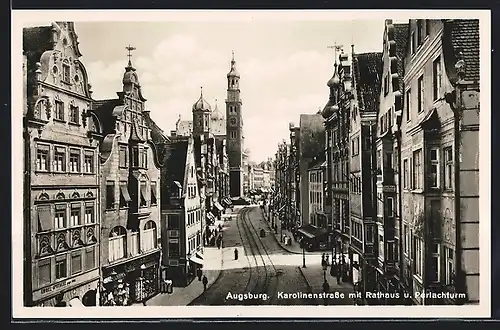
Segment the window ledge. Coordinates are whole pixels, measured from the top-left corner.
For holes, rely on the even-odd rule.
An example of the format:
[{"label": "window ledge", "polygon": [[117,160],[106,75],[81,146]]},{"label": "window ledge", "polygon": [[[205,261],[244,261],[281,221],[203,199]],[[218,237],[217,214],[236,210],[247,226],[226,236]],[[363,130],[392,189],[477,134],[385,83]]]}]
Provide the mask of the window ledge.
[{"label": "window ledge", "polygon": [[53,121],[56,122],[62,123],[66,124],[66,121],[62,119],[53,118]]},{"label": "window ledge", "polygon": [[68,124],[72,126],[79,126],[77,127],[81,126],[80,123],[74,122],[69,121]]},{"label": "window ledge", "polygon": [[418,194],[422,194],[424,192],[423,189],[419,188],[420,189],[413,189],[412,188],[411,193]]}]

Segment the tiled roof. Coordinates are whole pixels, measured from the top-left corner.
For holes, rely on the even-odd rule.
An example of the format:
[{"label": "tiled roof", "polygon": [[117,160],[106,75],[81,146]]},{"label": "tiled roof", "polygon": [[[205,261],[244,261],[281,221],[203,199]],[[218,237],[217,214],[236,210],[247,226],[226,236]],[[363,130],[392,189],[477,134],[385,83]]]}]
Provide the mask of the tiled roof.
[{"label": "tiled roof", "polygon": [[405,23],[406,24],[394,24],[394,40],[396,43],[396,55],[398,59],[397,66],[399,81],[399,87],[401,91],[403,89],[404,67],[404,60],[406,53],[406,49],[408,38],[408,34],[409,24]]},{"label": "tiled roof", "polygon": [[187,154],[189,144],[189,140],[179,140],[171,142],[168,149],[169,150],[168,154],[165,159],[167,180],[168,185],[172,184],[174,181],[178,181],[182,186],[184,183],[184,179]]},{"label": "tiled roof", "polygon": [[44,51],[52,49],[52,28],[49,26],[45,26],[41,27],[32,27],[23,29],[23,51],[29,51],[43,53]]},{"label": "tiled roof", "polygon": [[300,161],[310,159],[318,155],[322,151],[324,150],[325,136],[324,118],[318,114],[300,114],[300,139],[299,151],[300,153]]},{"label": "tiled roof", "polygon": [[93,100],[91,104],[91,109],[98,117],[103,126],[103,133],[108,134],[114,131],[115,124],[113,114],[113,109],[122,102],[118,99],[107,99],[103,100]]},{"label": "tiled roof", "polygon": [[450,38],[451,44],[454,49],[457,60],[461,58],[457,55],[461,52],[466,65],[465,80],[470,81],[479,81],[480,74],[479,51],[479,19],[468,20],[460,19],[456,19],[454,20],[449,20],[445,22],[445,37]]},{"label": "tiled roof", "polygon": [[378,108],[380,93],[380,85],[382,69],[382,52],[373,52],[371,53],[354,54],[353,60],[354,66],[354,70],[355,84],[358,97],[358,106],[366,111],[376,111]]}]

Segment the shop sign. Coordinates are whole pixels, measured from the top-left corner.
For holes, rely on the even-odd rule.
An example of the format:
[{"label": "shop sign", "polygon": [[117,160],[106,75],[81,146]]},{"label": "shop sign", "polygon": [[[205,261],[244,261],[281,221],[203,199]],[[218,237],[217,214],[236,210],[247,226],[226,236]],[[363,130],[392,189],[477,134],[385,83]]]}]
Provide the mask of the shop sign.
[{"label": "shop sign", "polygon": [[37,301],[45,298],[51,295],[53,295],[62,291],[66,291],[74,287],[82,286],[82,284],[100,276],[97,269],[90,272],[79,275],[74,277],[54,284],[43,288],[39,290],[33,291],[33,301]]}]

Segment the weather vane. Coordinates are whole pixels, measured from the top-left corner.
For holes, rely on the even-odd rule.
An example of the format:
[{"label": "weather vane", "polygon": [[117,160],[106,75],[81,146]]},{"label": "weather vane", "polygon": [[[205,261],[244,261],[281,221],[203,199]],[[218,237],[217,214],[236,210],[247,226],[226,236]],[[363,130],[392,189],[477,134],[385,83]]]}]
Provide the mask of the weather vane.
[{"label": "weather vane", "polygon": [[335,55],[335,62],[337,59],[337,52],[338,52],[342,51],[343,47],[343,45],[337,45],[336,41],[333,46],[327,46],[327,48],[334,49]]},{"label": "weather vane", "polygon": [[129,44],[127,47],[125,47],[128,52],[127,56],[128,58],[129,65],[131,65],[131,60],[132,54],[130,53],[134,50],[135,50],[137,49]]}]

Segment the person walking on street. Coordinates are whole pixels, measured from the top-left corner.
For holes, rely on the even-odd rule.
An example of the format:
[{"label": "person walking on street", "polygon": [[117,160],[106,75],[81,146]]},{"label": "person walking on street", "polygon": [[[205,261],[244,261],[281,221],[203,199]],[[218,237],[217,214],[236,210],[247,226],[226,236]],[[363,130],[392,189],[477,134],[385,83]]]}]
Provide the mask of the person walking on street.
[{"label": "person walking on street", "polygon": [[234,253],[234,259],[237,260],[238,260],[238,250],[239,249],[235,248]]},{"label": "person walking on street", "polygon": [[327,294],[329,293],[330,289],[329,283],[328,283],[326,279],[323,283],[323,292],[325,293],[324,300],[324,305],[328,305],[328,298]]},{"label": "person walking on street", "polygon": [[203,278],[202,282],[204,287],[204,291],[206,291],[208,283],[208,280],[205,274],[203,277]]},{"label": "person walking on street", "polygon": [[201,281],[202,277],[202,272],[201,268],[198,268],[197,271],[197,276],[199,281]]}]

